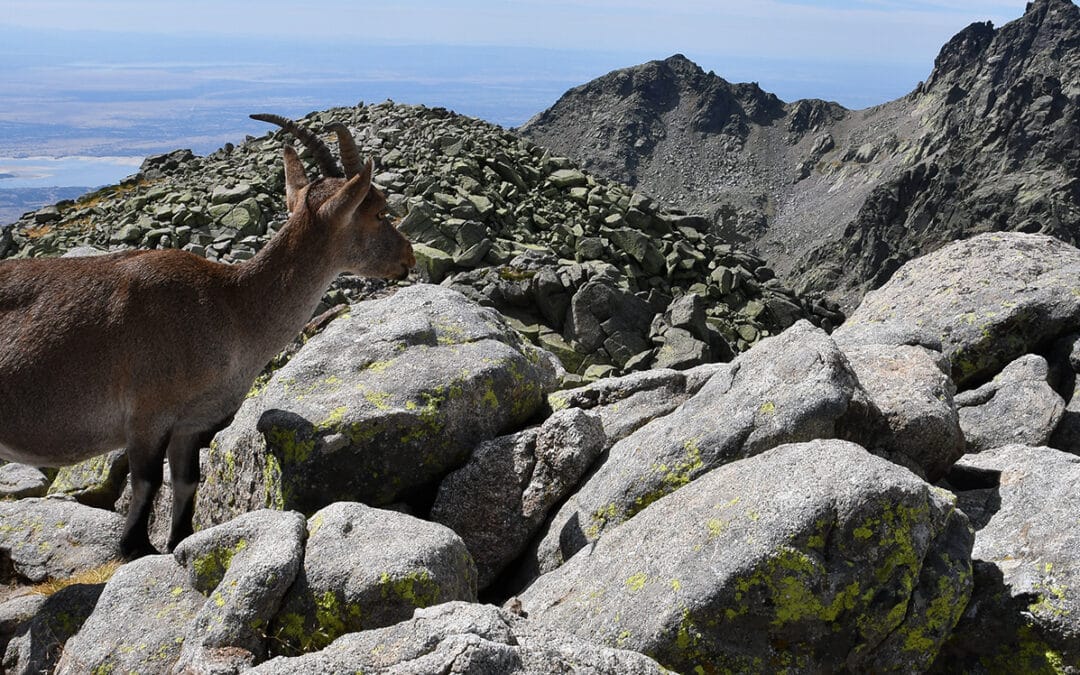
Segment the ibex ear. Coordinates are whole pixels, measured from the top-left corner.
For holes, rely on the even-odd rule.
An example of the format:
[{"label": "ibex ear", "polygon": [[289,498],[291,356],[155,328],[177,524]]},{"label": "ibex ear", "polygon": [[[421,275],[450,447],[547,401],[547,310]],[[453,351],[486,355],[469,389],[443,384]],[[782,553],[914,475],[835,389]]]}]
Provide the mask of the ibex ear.
[{"label": "ibex ear", "polygon": [[335,222],[349,218],[364,200],[370,190],[373,171],[373,162],[369,159],[362,171],[350,179],[331,197],[319,208],[319,217],[324,220]]},{"label": "ibex ear", "polygon": [[284,149],[284,163],[286,183],[286,205],[290,213],[294,211],[299,194],[309,183],[302,163],[292,146],[286,145]]}]

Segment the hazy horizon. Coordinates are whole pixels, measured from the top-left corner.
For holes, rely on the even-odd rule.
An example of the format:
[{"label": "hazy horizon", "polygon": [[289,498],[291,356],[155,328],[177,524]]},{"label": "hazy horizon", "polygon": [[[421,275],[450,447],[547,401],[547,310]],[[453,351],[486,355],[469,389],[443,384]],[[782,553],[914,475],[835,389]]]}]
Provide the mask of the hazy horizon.
[{"label": "hazy horizon", "polygon": [[[331,107],[386,100],[445,107],[507,127],[517,126],[554,103],[567,90],[613,70],[680,53],[731,82],[752,81],[786,101],[819,97],[859,110],[903,96],[929,75],[941,45],[973,21],[991,20],[998,26],[1023,14],[1024,0],[758,0],[752,4],[707,0],[547,2],[516,0],[494,3],[409,0],[388,6],[325,0],[318,10],[276,0],[228,2],[167,2],[48,0],[10,0],[0,26],[0,166],[12,158],[73,156],[136,158],[184,147],[201,154],[267,130],[246,116],[258,110],[294,116]],[[111,177],[131,167],[131,161],[101,160],[101,177]],[[11,169],[0,171],[0,190],[13,184]]]}]

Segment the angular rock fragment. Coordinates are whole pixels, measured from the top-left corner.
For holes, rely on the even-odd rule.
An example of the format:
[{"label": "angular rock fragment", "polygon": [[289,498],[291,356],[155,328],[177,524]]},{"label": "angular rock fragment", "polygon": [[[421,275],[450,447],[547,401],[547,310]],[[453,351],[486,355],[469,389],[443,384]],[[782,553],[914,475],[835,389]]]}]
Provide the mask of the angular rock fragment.
[{"label": "angular rock fragment", "polygon": [[510,436],[497,438],[479,445],[466,465],[443,480],[431,512],[432,519],[447,526],[461,536],[477,564],[478,586],[483,591],[504,568],[524,550],[530,538],[539,528],[553,506],[570,492],[605,447],[605,439],[600,417],[576,408],[569,408],[555,413],[540,426]]},{"label": "angular rock fragment", "polygon": [[970,453],[1012,444],[1043,445],[1050,439],[1065,411],[1065,403],[1048,382],[1048,365],[1043,357],[1032,354],[1020,358],[1010,364],[990,382],[976,389],[961,393],[955,398],[959,410],[959,420]]}]

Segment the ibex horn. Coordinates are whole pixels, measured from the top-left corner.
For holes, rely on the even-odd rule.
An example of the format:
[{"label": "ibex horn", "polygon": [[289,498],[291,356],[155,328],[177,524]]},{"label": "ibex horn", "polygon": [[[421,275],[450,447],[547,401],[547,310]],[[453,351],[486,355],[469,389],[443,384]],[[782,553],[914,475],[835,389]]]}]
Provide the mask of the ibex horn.
[{"label": "ibex horn", "polygon": [[249,115],[253,119],[274,124],[289,132],[306,146],[312,153],[324,177],[343,177],[342,173],[329,149],[317,135],[308,129],[287,118],[274,114],[265,113]]},{"label": "ibex horn", "polygon": [[346,178],[350,178],[360,173],[364,166],[354,138],[345,125],[339,122],[335,122],[324,127],[328,131],[334,131],[338,137],[340,155]]}]

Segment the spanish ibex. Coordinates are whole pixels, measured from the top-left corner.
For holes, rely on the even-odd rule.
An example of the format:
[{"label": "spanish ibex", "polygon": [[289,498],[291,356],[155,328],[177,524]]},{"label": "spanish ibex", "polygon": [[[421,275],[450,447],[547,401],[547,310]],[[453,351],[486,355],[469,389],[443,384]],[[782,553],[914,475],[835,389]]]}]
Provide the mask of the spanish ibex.
[{"label": "spanish ibex", "polygon": [[234,415],[263,366],[301,331],[330,283],[342,272],[402,280],[416,263],[410,243],[388,220],[384,195],[371,184],[373,163],[362,163],[353,138],[343,125],[335,125],[341,149],[343,174],[326,145],[310,130],[275,115],[252,115],[285,128],[311,150],[325,177],[309,182],[298,154],[287,144],[283,151],[288,222],[252,259],[237,265],[220,264],[180,250],[127,251],[97,257],[0,261],[0,458],[38,466],[65,466],[120,447],[127,449],[133,493],[119,549],[128,559],[154,551],[146,532],[153,499],[162,481],[163,459],[168,458],[174,488],[169,551],[192,532],[194,498],[199,479],[199,450]]}]

